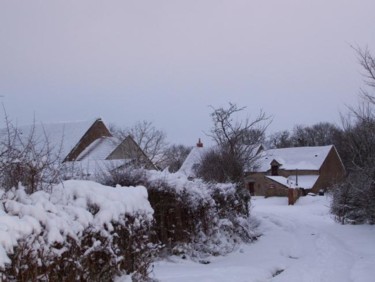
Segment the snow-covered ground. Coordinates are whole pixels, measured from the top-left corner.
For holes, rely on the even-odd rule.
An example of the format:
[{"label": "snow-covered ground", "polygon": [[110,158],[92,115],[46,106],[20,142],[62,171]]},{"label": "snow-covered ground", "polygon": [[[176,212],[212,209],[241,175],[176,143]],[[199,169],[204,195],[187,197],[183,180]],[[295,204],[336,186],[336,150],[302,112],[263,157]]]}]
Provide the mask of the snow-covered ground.
[{"label": "snow-covered ground", "polygon": [[375,226],[363,225],[341,225],[335,222],[329,212],[329,198],[322,196],[308,196],[299,199],[295,206],[287,206],[287,198],[272,198],[252,197],[252,216],[260,222],[259,229],[263,235],[254,243],[242,246],[236,251],[224,257],[214,257],[209,259],[209,264],[198,263],[176,257],[155,263],[153,272],[151,276],[161,282],[188,282],[253,281],[259,282],[264,281],[322,281],[333,282],[356,281],[360,282],[375,281]]}]

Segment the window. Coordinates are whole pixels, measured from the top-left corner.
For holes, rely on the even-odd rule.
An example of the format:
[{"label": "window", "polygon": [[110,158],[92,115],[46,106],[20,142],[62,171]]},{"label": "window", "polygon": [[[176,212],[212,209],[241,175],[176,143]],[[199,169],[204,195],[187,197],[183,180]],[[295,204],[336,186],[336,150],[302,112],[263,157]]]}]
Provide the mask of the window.
[{"label": "window", "polygon": [[273,176],[277,176],[278,174],[278,165],[272,165],[271,168],[271,175]]}]

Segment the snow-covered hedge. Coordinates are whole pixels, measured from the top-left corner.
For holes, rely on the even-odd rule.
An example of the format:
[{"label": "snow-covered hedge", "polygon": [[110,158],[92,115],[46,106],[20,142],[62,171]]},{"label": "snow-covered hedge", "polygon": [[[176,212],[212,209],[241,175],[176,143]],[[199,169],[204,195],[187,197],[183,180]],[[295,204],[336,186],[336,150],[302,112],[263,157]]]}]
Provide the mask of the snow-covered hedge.
[{"label": "snow-covered hedge", "polygon": [[33,281],[39,280],[58,281],[75,281],[79,280],[92,281],[111,280],[114,276],[124,272],[134,272],[137,277],[146,276],[151,257],[156,247],[149,238],[153,219],[153,211],[147,199],[147,190],[143,187],[118,187],[114,188],[87,181],[67,181],[59,185],[54,186],[51,193],[39,191],[27,196],[22,186],[2,194],[3,210],[0,211],[0,263],[2,280]]},{"label": "snow-covered hedge", "polygon": [[118,185],[114,187],[107,186],[91,181],[70,180],[54,186],[50,192],[40,191],[28,195],[23,185],[1,193],[2,208],[0,210],[0,280],[25,280],[72,281],[80,280],[91,281],[103,281],[112,280],[114,276],[124,273],[132,273],[133,277],[139,280],[145,280],[153,259],[162,247],[169,254],[182,254],[200,258],[207,255],[217,255],[229,253],[241,242],[249,242],[255,237],[250,227],[249,216],[249,196],[232,184],[207,184],[200,180],[189,181],[184,175],[152,171],[137,171],[124,174],[127,178],[114,181],[110,179],[110,184],[121,182],[130,184],[136,182],[138,186],[122,187]]},{"label": "snow-covered hedge", "polygon": [[107,185],[118,183],[129,185],[144,185],[148,191],[150,203],[154,211],[156,241],[162,244],[167,253],[186,253],[193,256],[226,254],[231,251],[241,242],[249,242],[255,238],[254,231],[249,220],[250,197],[248,192],[231,183],[221,184],[207,183],[199,179],[189,180],[185,174],[156,171],[134,170],[111,171],[96,179]]},{"label": "snow-covered hedge", "polygon": [[173,253],[186,253],[194,256],[227,254],[241,242],[249,242],[255,238],[254,232],[250,226],[249,215],[250,196],[233,184],[208,184],[198,179],[191,181],[184,175],[177,173],[173,174],[166,172],[148,171],[143,184],[148,190],[150,203],[154,210],[155,229],[158,240]]}]

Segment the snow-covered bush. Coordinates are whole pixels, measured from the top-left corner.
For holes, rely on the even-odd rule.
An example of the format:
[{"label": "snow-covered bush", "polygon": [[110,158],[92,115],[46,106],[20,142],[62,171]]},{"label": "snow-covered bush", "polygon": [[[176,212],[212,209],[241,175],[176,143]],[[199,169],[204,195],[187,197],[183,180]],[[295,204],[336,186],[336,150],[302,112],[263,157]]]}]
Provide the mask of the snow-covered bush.
[{"label": "snow-covered bush", "polygon": [[139,280],[146,279],[153,255],[157,249],[157,245],[151,243],[150,237],[153,218],[153,211],[147,199],[147,190],[143,187],[107,187],[90,181],[67,181],[62,184],[54,186],[51,193],[39,191],[28,196],[22,186],[17,189],[13,189],[3,194],[2,199],[4,210],[0,215],[0,255],[1,279],[9,281],[78,281],[111,281],[115,275],[123,273],[133,273],[133,277]]},{"label": "snow-covered bush", "polygon": [[374,202],[375,196],[375,184],[373,178],[372,178],[365,174],[357,171],[352,173],[344,182],[332,188],[333,199],[331,205],[331,211],[335,216],[337,221],[342,223],[359,224],[364,223],[375,224],[375,206]]},{"label": "snow-covered bush", "polygon": [[165,172],[149,171],[146,176],[146,183],[142,183],[148,190],[150,203],[154,210],[155,228],[158,240],[165,246],[167,251],[173,253],[187,253],[193,256],[225,254],[232,251],[240,242],[249,242],[255,238],[254,231],[250,229],[249,210],[249,196],[241,194],[241,190],[233,184],[208,184],[198,179],[190,181],[184,175]]},{"label": "snow-covered bush", "polygon": [[336,186],[333,190],[333,198],[331,210],[338,220],[342,223],[375,223],[375,152],[374,148],[375,144],[375,110],[374,105],[368,105],[364,108],[357,109],[355,119],[346,121],[344,131],[343,148],[346,152],[345,154],[350,161],[347,164],[348,178],[341,184]]},{"label": "snow-covered bush", "polygon": [[131,165],[127,165],[120,168],[111,167],[107,167],[103,170],[97,171],[93,178],[95,181],[100,183],[104,185],[116,187],[114,186],[119,185],[126,187],[131,186],[137,186],[143,184],[145,177],[145,170],[137,168]]}]

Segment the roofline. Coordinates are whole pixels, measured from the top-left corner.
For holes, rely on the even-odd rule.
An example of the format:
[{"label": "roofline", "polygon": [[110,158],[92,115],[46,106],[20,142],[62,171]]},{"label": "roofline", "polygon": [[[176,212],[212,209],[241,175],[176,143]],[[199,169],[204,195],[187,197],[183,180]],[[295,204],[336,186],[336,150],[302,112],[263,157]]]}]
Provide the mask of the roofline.
[{"label": "roofline", "polygon": [[[307,189],[305,190],[313,189],[316,184],[318,181],[320,177],[320,175],[316,175],[317,177],[317,178],[314,183],[312,187],[310,188],[306,188],[298,186],[295,187],[297,188],[293,188],[286,186],[286,185],[275,180],[269,177],[273,177],[269,175],[265,175],[266,178],[272,181],[289,189],[289,188],[294,189]],[[288,179],[288,177],[281,176],[280,177],[286,178],[284,179]],[[302,177],[305,175],[300,175],[297,177]],[[310,176],[309,174],[308,176]]]},{"label": "roofline", "polygon": [[159,170],[159,169],[150,159],[145,153],[142,149],[136,141],[135,143],[135,141],[131,135],[127,135],[129,136],[125,137],[107,157],[106,159],[114,153],[117,149],[119,147],[127,140],[129,140],[138,148],[141,153],[150,163],[154,168],[155,170]]},{"label": "roofline", "polygon": [[[324,159],[324,160],[319,167],[320,168],[314,169],[299,169],[301,170],[308,171],[312,171],[316,170],[319,171],[323,165],[332,149],[333,148],[335,149],[336,153],[337,154],[344,169],[346,168],[344,167],[341,159],[334,145],[332,143],[331,145],[317,146],[307,146],[295,147],[279,148],[264,150],[264,152],[266,152],[272,150],[279,150],[292,149],[307,148],[317,148],[330,147],[330,148]],[[296,169],[283,169],[288,171],[293,170],[298,170],[298,168],[294,168]],[[270,164],[274,161],[278,162],[275,158],[271,160]],[[259,172],[267,172],[271,170],[272,169],[269,169],[265,171],[256,171]],[[280,169],[282,169],[283,164],[280,164],[279,170]]]},{"label": "roofline", "polygon": [[286,188],[287,189],[291,188],[287,186],[282,183],[279,182],[271,178],[269,178],[266,174],[265,177],[273,182]]},{"label": "roofline", "polygon": [[338,157],[343,169],[344,169],[345,175],[346,173],[346,169],[340,155],[337,150],[335,145],[332,145],[332,146],[336,153]]},{"label": "roofline", "polygon": [[104,126],[107,130],[109,133],[111,135],[107,137],[113,137],[112,133],[110,132],[108,128],[105,124],[101,118],[98,118],[92,122],[91,126],[89,126],[89,127],[81,137],[74,147],[69,151],[69,152],[64,158],[62,162],[68,161],[67,160],[69,155],[77,149],[84,137],[93,127],[97,122],[102,122]]}]

